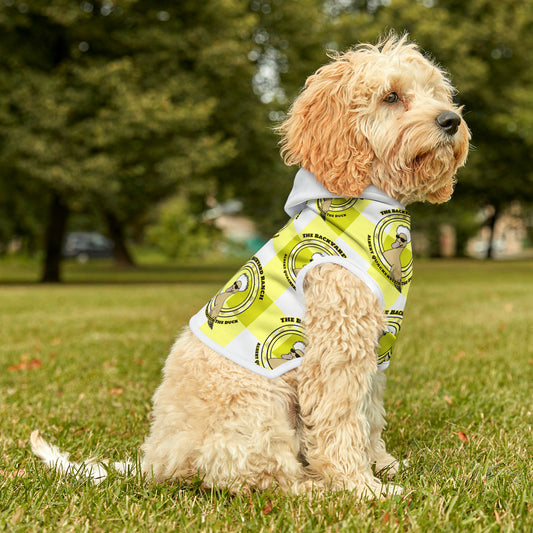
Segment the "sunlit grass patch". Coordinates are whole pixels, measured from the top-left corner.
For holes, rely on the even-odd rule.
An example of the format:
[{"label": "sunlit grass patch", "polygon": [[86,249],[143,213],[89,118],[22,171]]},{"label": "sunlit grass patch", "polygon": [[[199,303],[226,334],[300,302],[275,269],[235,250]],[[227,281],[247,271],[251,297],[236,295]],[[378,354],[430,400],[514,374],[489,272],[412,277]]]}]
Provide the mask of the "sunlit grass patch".
[{"label": "sunlit grass patch", "polygon": [[154,283],[154,272],[143,282],[76,284],[62,286],[12,285],[1,287],[2,299],[0,364],[0,529],[19,531],[443,531],[528,531],[532,529],[533,459],[531,384],[533,380],[533,263],[419,262],[406,311],[405,325],[389,370],[386,402],[389,424],[385,436],[392,453],[411,462],[394,480],[405,487],[405,495],[384,501],[360,502],[350,493],[330,493],[321,498],[289,497],[273,491],[233,496],[226,491],[203,491],[198,482],[146,486],[138,476],[124,477],[112,472],[98,487],[82,479],[65,479],[45,469],[29,452],[28,437],[34,428],[42,429],[46,438],[80,460],[91,455],[114,460],[137,459],[137,451],[149,429],[150,398],[159,382],[162,364],[175,337],[191,315],[215,292],[233,270],[197,269],[195,279],[181,278],[172,283]]}]

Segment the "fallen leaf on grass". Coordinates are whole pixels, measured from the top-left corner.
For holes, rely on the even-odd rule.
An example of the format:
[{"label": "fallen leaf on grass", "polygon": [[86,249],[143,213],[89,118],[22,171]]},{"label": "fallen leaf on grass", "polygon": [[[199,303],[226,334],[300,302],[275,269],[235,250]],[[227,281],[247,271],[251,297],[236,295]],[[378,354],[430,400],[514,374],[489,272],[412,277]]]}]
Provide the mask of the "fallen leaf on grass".
[{"label": "fallen leaf on grass", "polygon": [[123,388],[114,388],[109,390],[109,394],[114,395],[119,395],[123,394],[124,390]]},{"label": "fallen leaf on grass", "polygon": [[273,506],[271,501],[269,499],[267,504],[262,510],[263,515],[267,515],[271,513],[273,509]]},{"label": "fallen leaf on grass", "polygon": [[383,511],[382,520],[382,525],[387,526],[391,520],[392,520],[395,525],[398,526],[400,522],[399,523],[399,519],[395,517],[391,517],[390,513],[388,511],[384,512]]},{"label": "fallen leaf on grass", "polygon": [[25,360],[25,354],[21,358],[21,362],[17,364],[9,366],[7,370],[9,371],[32,370],[38,368],[42,366],[42,361],[38,359]]},{"label": "fallen leaf on grass", "polygon": [[468,436],[463,432],[454,432],[455,435],[464,443],[468,442]]}]

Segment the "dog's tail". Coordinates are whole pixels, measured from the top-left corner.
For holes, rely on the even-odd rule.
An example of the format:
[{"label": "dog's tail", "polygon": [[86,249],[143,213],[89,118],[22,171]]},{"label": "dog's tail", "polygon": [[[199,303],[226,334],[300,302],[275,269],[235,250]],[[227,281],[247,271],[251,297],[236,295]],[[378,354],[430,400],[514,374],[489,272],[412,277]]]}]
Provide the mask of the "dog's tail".
[{"label": "dog's tail", "polygon": [[35,430],[31,433],[30,442],[32,452],[44,462],[46,466],[66,476],[83,477],[89,478],[95,485],[101,482],[107,477],[109,469],[112,468],[121,474],[128,475],[135,475],[137,470],[136,465],[129,461],[114,462],[110,463],[106,460],[99,461],[92,459],[79,463],[69,461],[69,453],[63,452],[57,447],[46,442],[40,435],[39,430]]}]

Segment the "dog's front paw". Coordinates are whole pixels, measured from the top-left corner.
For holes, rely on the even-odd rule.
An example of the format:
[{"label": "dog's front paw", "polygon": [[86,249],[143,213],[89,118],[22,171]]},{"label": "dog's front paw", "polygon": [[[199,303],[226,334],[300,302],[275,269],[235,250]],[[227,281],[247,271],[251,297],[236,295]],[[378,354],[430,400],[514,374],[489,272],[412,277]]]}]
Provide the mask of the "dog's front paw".
[{"label": "dog's front paw", "polygon": [[375,466],[376,473],[383,477],[387,479],[391,479],[399,472],[401,468],[405,468],[409,466],[409,461],[406,459],[400,462],[391,455],[387,454],[386,456],[381,457],[379,461],[376,461]]},{"label": "dog's front paw", "polygon": [[357,491],[357,493],[361,498],[366,499],[381,499],[393,496],[400,495],[403,493],[403,487],[395,484],[387,483],[382,483],[378,481],[380,480],[375,480],[375,482],[366,484]]},{"label": "dog's front paw", "polygon": [[405,489],[401,486],[396,484],[388,483],[383,485],[383,486],[385,490],[384,496],[388,497],[391,496],[397,496],[403,494],[404,490]]}]

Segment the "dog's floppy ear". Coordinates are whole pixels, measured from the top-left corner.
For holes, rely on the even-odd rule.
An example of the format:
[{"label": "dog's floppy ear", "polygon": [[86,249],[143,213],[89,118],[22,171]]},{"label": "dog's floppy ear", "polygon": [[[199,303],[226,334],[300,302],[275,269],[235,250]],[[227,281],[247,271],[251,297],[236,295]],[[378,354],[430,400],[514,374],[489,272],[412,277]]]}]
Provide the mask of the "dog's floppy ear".
[{"label": "dog's floppy ear", "polygon": [[358,197],[370,183],[370,168],[374,155],[369,143],[361,130],[357,111],[354,107],[357,89],[354,85],[354,67],[345,54],[321,68],[307,80],[305,87],[290,108],[287,118],[277,130],[282,134],[282,155],[287,165],[297,164],[314,173],[315,177],[332,193],[342,196]]}]

